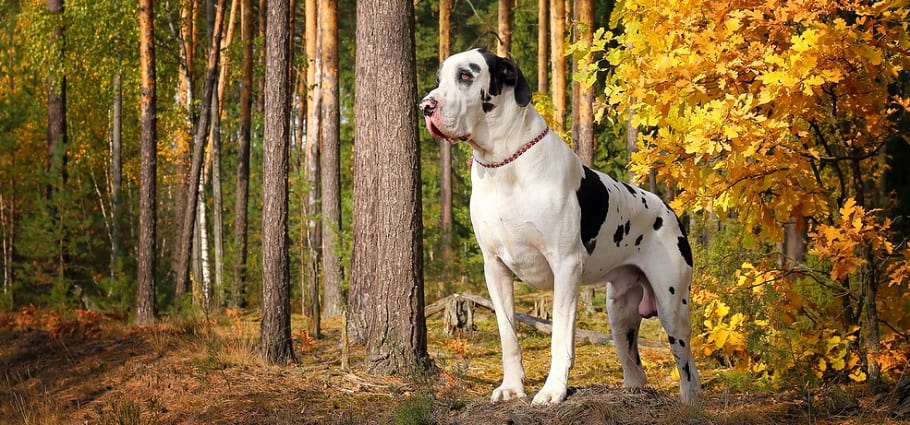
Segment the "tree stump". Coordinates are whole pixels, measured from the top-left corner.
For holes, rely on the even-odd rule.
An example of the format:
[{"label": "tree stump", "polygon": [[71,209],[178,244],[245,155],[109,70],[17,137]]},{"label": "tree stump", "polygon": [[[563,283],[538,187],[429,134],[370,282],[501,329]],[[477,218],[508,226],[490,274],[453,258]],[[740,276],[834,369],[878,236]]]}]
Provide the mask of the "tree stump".
[{"label": "tree stump", "polygon": [[448,335],[453,336],[459,335],[468,330],[472,331],[476,330],[474,319],[475,306],[473,301],[459,297],[452,297],[445,306],[443,321],[445,330]]},{"label": "tree stump", "polygon": [[534,306],[532,314],[534,316],[540,318],[544,320],[550,320],[552,311],[551,302],[550,298],[546,295],[542,295],[544,294],[538,296],[534,303]]}]

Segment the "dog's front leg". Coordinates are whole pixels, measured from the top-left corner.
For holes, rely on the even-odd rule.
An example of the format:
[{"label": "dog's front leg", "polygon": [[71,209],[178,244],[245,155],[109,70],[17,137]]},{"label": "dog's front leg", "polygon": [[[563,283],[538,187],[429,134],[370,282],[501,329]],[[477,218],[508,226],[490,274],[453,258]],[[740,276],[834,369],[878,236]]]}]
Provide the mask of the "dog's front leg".
[{"label": "dog's front leg", "polygon": [[547,380],[542,388],[533,399],[532,404],[539,405],[555,404],[564,400],[567,394],[567,383],[569,371],[574,361],[574,341],[576,310],[581,272],[581,261],[566,257],[564,262],[558,267],[554,267],[553,317],[553,323],[551,343],[551,366]]},{"label": "dog's front leg", "polygon": [[492,392],[491,402],[507,401],[516,398],[522,398],[526,396],[523,385],[524,375],[521,359],[521,350],[518,340],[515,327],[514,299],[513,290],[514,285],[511,271],[497,258],[486,258],[484,264],[485,277],[490,297],[494,307],[501,344],[503,368],[503,383]]}]

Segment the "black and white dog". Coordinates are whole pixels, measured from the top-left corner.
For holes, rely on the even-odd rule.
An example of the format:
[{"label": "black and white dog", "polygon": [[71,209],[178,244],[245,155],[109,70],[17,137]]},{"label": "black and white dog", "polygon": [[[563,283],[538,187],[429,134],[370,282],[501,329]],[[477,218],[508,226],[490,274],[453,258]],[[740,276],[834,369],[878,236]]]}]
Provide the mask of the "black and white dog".
[{"label": "black and white dog", "polygon": [[550,372],[543,387],[532,400],[535,405],[557,404],[566,398],[569,371],[573,363],[576,304],[581,284],[607,285],[609,321],[622,367],[625,387],[641,387],[646,384],[637,345],[640,319],[657,315],[666,331],[681,379],[680,390],[683,403],[695,405],[700,387],[698,373],[689,344],[691,328],[688,305],[692,270],[691,248],[674,212],[659,197],[583,166],[578,157],[529,104],[532,96],[527,82],[515,63],[479,49],[453,55],[444,62],[438,73],[438,85],[419,104],[429,130],[435,138],[467,142],[473,149],[471,217],[475,235],[483,254],[485,279],[497,318],[503,361],[503,383],[491,393],[493,402],[525,397],[523,368],[514,319],[513,274],[536,288],[553,291],[553,325]]}]

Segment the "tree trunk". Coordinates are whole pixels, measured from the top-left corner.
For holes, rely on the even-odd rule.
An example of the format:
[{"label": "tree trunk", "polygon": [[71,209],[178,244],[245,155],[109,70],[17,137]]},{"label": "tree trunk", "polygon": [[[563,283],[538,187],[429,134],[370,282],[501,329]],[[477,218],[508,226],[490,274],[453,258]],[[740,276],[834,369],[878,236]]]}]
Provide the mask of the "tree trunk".
[{"label": "tree trunk", "polygon": [[67,180],[67,149],[68,139],[67,135],[66,98],[67,85],[65,65],[65,30],[63,22],[64,4],[63,0],[47,0],[46,7],[48,12],[53,15],[59,22],[54,28],[51,36],[53,48],[54,66],[50,69],[46,80],[47,86],[47,114],[48,118],[47,139],[47,163],[48,179],[46,191],[46,195],[49,207],[49,216],[53,227],[57,229],[57,238],[54,242],[57,246],[57,278],[60,282],[64,282],[67,260],[66,237],[58,212],[56,192],[60,191],[65,185]]},{"label": "tree trunk", "polygon": [[[573,108],[573,134],[578,153],[584,165],[591,167],[593,163],[594,152],[595,148],[593,102],[594,104],[594,92],[593,87],[584,87],[584,84],[578,81],[573,81],[573,86],[577,88],[577,108]],[[575,3],[576,25],[574,33],[577,40],[583,40],[590,45],[593,41],[594,11],[593,0],[580,0]],[[577,60],[572,63],[577,65]]]},{"label": "tree trunk", "polygon": [[138,325],[147,325],[156,321],[156,301],[155,297],[157,248],[156,243],[156,193],[157,139],[156,84],[153,0],[140,0],[139,22],[140,34],[140,68],[141,76],[140,105],[141,115],[139,229],[137,286],[137,307],[134,323]]},{"label": "tree trunk", "polygon": [[0,262],[2,266],[3,293],[5,303],[10,306],[14,305],[15,299],[12,286],[13,276],[13,253],[15,242],[15,208],[16,204],[15,191],[15,183],[11,177],[7,188],[11,188],[11,199],[8,200],[4,198],[2,193],[0,193]]},{"label": "tree trunk", "polygon": [[319,138],[320,96],[317,77],[320,64],[317,51],[318,41],[317,0],[305,0],[305,47],[307,62],[306,85],[306,99],[307,105],[306,124],[305,169],[308,191],[304,209],[305,237],[306,244],[304,264],[301,274],[303,290],[303,313],[307,320],[307,329],[310,335],[318,339],[321,335],[321,305],[319,295],[319,267],[321,260],[321,229],[317,217],[319,210]]},{"label": "tree trunk", "polygon": [[212,99],[217,83],[217,74],[220,52],[219,46],[222,28],[224,7],[226,0],[219,0],[216,9],[216,16],[213,33],[210,41],[207,70],[199,116],[195,130],[193,154],[190,170],[190,176],[184,204],[185,208],[182,217],[182,227],[178,244],[178,260],[175,272],[177,295],[181,295],[186,291],[188,284],[187,278],[189,270],[190,249],[194,228],[199,184],[202,171],[205,148],[209,125]]},{"label": "tree trunk", "polygon": [[212,229],[214,257],[214,283],[211,293],[212,297],[209,301],[209,308],[216,304],[220,306],[224,287],[223,282],[223,226],[221,166],[220,160],[221,154],[221,125],[219,109],[220,100],[217,93],[213,96],[211,141],[212,147],[211,155],[212,165],[211,171],[212,191],[212,209],[213,225]]},{"label": "tree trunk", "polygon": [[[448,268],[452,260],[453,207],[452,202],[453,193],[452,180],[452,144],[446,140],[439,140],[440,156],[440,241],[442,262]],[[452,0],[441,0],[439,6],[440,11],[439,20],[439,63],[442,64],[447,57],[451,55],[450,38],[450,18],[452,6]],[[442,278],[446,281],[449,277],[447,272]]]},{"label": "tree trunk", "polygon": [[511,0],[498,0],[498,32],[497,55],[504,57],[509,57],[511,50],[511,36],[512,32],[511,21]]},{"label": "tree trunk", "polygon": [[[205,161],[198,186],[196,208],[196,220],[193,229],[192,254],[193,286],[192,284],[193,305],[207,309],[210,296],[211,283],[209,259],[207,213],[205,183],[207,179],[209,161]],[[209,139],[205,138],[204,143],[208,144]]]},{"label": "tree trunk", "polygon": [[288,24],[288,0],[270,1],[267,18],[265,47],[266,57],[264,96],[265,106],[265,130],[263,144],[263,160],[262,265],[263,272],[262,287],[262,315],[260,341],[260,356],[269,363],[280,364],[295,362],[291,337],[290,308],[290,290],[288,224],[288,169],[289,119],[288,46],[289,33]]},{"label": "tree trunk", "polygon": [[234,237],[237,248],[234,266],[234,278],[231,290],[231,305],[235,307],[242,307],[246,306],[245,297],[247,258],[247,237],[248,221],[247,217],[248,205],[250,143],[251,131],[252,83],[253,54],[252,45],[254,36],[252,0],[242,0],[241,28],[242,50],[239,132],[238,137],[238,155],[236,175]]},{"label": "tree trunk", "polygon": [[324,293],[322,315],[328,317],[336,317],[341,314],[343,303],[341,291],[342,270],[340,258],[341,210],[340,185],[340,160],[338,84],[338,65],[337,0],[320,0],[319,22],[321,26],[322,75],[321,80],[321,145],[320,158],[322,173],[321,185],[322,201],[322,233],[323,285]]},{"label": "tree trunk", "polygon": [[110,178],[111,204],[111,215],[112,219],[111,232],[110,277],[114,279],[118,279],[121,267],[120,262],[120,226],[122,209],[120,199],[122,176],[122,158],[121,154],[122,140],[122,107],[123,97],[121,76],[119,72],[114,78],[114,92],[112,126],[110,153],[111,153],[111,174]]},{"label": "tree trunk", "polygon": [[550,56],[552,83],[551,87],[553,107],[553,119],[558,131],[562,131],[565,127],[566,101],[566,61],[564,53],[564,40],[566,32],[566,21],[565,0],[551,0],[551,52]]},{"label": "tree trunk", "polygon": [[[219,82],[217,92],[217,97],[219,101],[219,107],[214,109],[220,114],[223,114],[222,106],[225,98],[225,91],[227,84],[228,73],[231,63],[231,55],[223,54],[220,58],[221,61],[219,73]],[[222,51],[227,51],[230,45],[233,41],[236,30],[236,24],[238,12],[240,8],[240,0],[231,0],[230,13],[227,19],[227,29],[225,35],[222,40],[221,47]],[[213,117],[213,128],[215,126]]]},{"label": "tree trunk", "polygon": [[537,91],[542,94],[549,93],[548,76],[548,64],[549,54],[548,50],[549,40],[549,0],[538,0],[538,44],[537,67]]},{"label": "tree trunk", "polygon": [[[354,243],[351,280],[351,317],[347,332],[366,344],[366,368],[369,372],[406,374],[429,367],[424,309],[420,169],[420,148],[417,130],[417,100],[413,5],[412,0],[362,0],[357,9],[355,111],[356,134],[355,143],[354,214]],[[388,68],[400,71],[389,73]]]},{"label": "tree trunk", "polygon": [[[182,253],[179,246],[182,239],[183,223],[183,215],[187,208],[185,202],[189,190],[196,190],[195,185],[188,184],[189,176],[189,163],[191,155],[193,135],[192,130],[194,119],[193,105],[194,101],[195,71],[194,66],[196,54],[196,26],[197,0],[181,0],[179,28],[174,29],[171,24],[171,31],[178,40],[180,61],[175,101],[178,107],[183,108],[184,119],[181,126],[175,131],[175,177],[176,185],[174,204],[174,247],[171,252],[172,270],[176,278],[182,261],[181,257]],[[182,295],[188,289],[186,279],[182,281],[177,280],[175,291],[177,295]]]}]

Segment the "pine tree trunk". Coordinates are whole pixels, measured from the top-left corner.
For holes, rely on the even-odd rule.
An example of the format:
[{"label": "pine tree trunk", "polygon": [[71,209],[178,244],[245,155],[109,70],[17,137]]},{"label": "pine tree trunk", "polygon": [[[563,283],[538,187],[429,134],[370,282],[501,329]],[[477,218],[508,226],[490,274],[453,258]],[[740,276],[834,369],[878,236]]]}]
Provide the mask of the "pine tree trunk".
[{"label": "pine tree trunk", "polygon": [[566,101],[566,61],[564,53],[564,40],[566,32],[566,21],[565,0],[551,0],[550,20],[551,26],[551,49],[550,56],[552,83],[551,87],[553,107],[553,119],[558,131],[562,131],[565,127]]},{"label": "pine tree trunk", "polygon": [[319,210],[319,145],[320,93],[318,89],[319,64],[317,51],[318,41],[317,0],[305,0],[305,45],[307,61],[306,86],[306,100],[307,104],[306,125],[305,168],[308,190],[304,211],[305,235],[306,246],[304,263],[301,274],[303,290],[303,313],[307,320],[307,329],[310,335],[318,339],[321,335],[321,305],[319,295],[319,267],[321,260],[321,229],[317,217]]},{"label": "pine tree trunk", "polygon": [[[447,267],[451,264],[452,256],[453,209],[452,200],[453,196],[452,175],[452,144],[446,140],[440,140],[438,144],[440,149],[440,241],[442,262]],[[442,64],[447,57],[451,55],[450,38],[450,20],[452,5],[452,0],[441,0],[439,6],[440,11],[439,20],[439,63]],[[449,277],[447,272],[442,278],[446,281]]]},{"label": "pine tree trunk", "polygon": [[176,106],[183,109],[184,120],[174,136],[176,146],[175,161],[176,186],[174,204],[174,246],[171,253],[172,271],[175,275],[175,293],[179,296],[183,295],[188,289],[187,279],[177,279],[183,261],[182,256],[187,254],[181,252],[180,243],[183,239],[184,214],[187,209],[185,202],[189,191],[196,190],[195,185],[189,184],[190,165],[193,137],[192,131],[194,119],[193,106],[194,102],[195,72],[194,66],[196,54],[196,28],[197,0],[180,0],[180,23],[175,35],[179,42],[179,53],[180,61],[175,99]]},{"label": "pine tree trunk", "polygon": [[[577,108],[573,108],[573,134],[579,155],[583,163],[588,167],[592,167],[596,140],[594,136],[594,114],[593,110],[594,96],[593,87],[584,87],[584,84],[578,81],[573,81],[573,87],[577,89]],[[577,40],[583,40],[590,45],[593,41],[594,11],[593,0],[580,0],[575,3],[576,25],[575,36]],[[572,61],[577,66],[578,62]]]},{"label": "pine tree trunk", "polygon": [[[406,374],[429,367],[424,310],[420,173],[420,149],[417,132],[417,104],[413,6],[412,0],[362,0],[357,9],[355,116],[356,126],[354,196],[354,245],[351,280],[351,317],[347,333],[367,345],[366,368],[369,372]],[[400,71],[389,73],[388,68]]]},{"label": "pine tree trunk", "polygon": [[111,195],[111,215],[112,219],[111,232],[110,277],[114,279],[119,278],[120,268],[120,225],[122,209],[120,199],[122,176],[122,158],[121,154],[122,140],[122,105],[123,99],[121,75],[118,73],[114,78],[114,92],[112,126],[111,143],[110,149],[111,157],[110,187]]},{"label": "pine tree trunk", "polygon": [[234,262],[234,277],[231,290],[231,305],[235,307],[242,307],[246,306],[245,295],[248,244],[247,237],[248,221],[247,217],[248,207],[251,126],[253,53],[252,46],[254,36],[252,0],[242,0],[241,26],[242,52],[239,129],[235,191],[235,211],[234,236],[237,247],[236,256]]},{"label": "pine tree trunk", "polygon": [[155,300],[157,247],[156,242],[156,180],[157,152],[156,145],[157,139],[156,86],[154,30],[153,26],[154,18],[153,0],[140,0],[139,22],[140,34],[140,67],[141,77],[140,104],[141,116],[139,228],[137,288],[137,308],[134,322],[138,325],[147,325],[156,321],[156,304]]},{"label": "pine tree trunk", "polygon": [[66,248],[68,244],[62,221],[59,215],[57,204],[60,200],[56,193],[62,190],[67,181],[67,149],[68,139],[67,135],[66,98],[67,87],[66,72],[64,13],[64,0],[48,0],[46,4],[47,10],[59,23],[54,26],[52,37],[52,51],[54,67],[50,69],[46,80],[47,86],[47,114],[48,118],[47,137],[47,165],[48,179],[46,193],[49,209],[51,224],[57,231],[57,238],[54,242],[57,246],[57,278],[58,282],[64,282],[67,268],[68,256]]},{"label": "pine tree trunk", "polygon": [[321,165],[322,227],[323,291],[322,315],[326,317],[336,317],[342,313],[343,301],[341,292],[342,270],[340,256],[341,216],[340,182],[338,72],[337,0],[320,0],[319,22],[321,26],[322,75],[320,83],[322,92],[321,119],[321,144],[320,159]]},{"label": "pine tree trunk", "polygon": [[498,0],[498,32],[497,55],[505,57],[510,56],[511,48],[511,36],[512,32],[511,21],[511,0]]},{"label": "pine tree trunk", "polygon": [[545,94],[549,92],[548,78],[549,60],[549,53],[548,49],[549,43],[549,0],[538,0],[538,43],[537,66],[537,93]]},{"label": "pine tree trunk", "polygon": [[221,125],[219,109],[220,100],[217,94],[213,95],[211,140],[212,148],[211,155],[212,209],[213,225],[212,229],[214,262],[214,282],[210,292],[209,307],[221,304],[223,289],[223,224],[221,166]]},{"label": "pine tree trunk", "polygon": [[266,70],[264,91],[265,111],[265,130],[263,144],[262,268],[262,315],[260,341],[260,356],[269,363],[280,364],[295,362],[291,337],[290,314],[290,290],[288,224],[288,185],[289,119],[288,46],[289,33],[288,24],[289,0],[278,0],[270,2],[268,11],[265,46],[266,54]]}]

